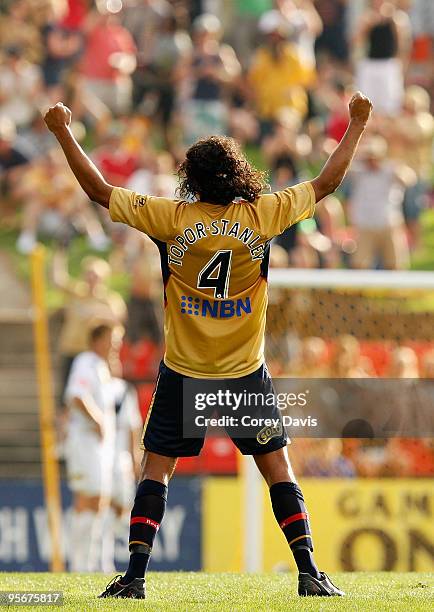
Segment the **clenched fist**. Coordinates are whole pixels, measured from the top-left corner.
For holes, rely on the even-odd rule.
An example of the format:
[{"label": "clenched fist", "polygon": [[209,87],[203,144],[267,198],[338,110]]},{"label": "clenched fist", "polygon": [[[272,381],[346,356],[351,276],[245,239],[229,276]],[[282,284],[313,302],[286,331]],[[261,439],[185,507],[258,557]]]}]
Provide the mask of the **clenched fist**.
[{"label": "clenched fist", "polygon": [[71,110],[60,102],[54,106],[50,107],[48,111],[44,114],[44,120],[49,130],[54,133],[60,129],[64,128],[69,126],[71,122]]},{"label": "clenched fist", "polygon": [[364,125],[368,122],[373,106],[371,101],[365,96],[360,92],[356,92],[351,99],[349,105],[349,109],[351,120],[360,123]]}]

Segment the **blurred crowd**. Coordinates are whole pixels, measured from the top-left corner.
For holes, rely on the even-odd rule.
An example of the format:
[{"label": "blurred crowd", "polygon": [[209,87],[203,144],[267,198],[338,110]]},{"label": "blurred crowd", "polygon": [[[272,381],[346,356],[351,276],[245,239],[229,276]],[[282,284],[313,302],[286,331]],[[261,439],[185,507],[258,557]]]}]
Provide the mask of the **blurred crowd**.
[{"label": "blurred crowd", "polygon": [[287,252],[287,266],[316,267],[406,268],[420,240],[420,215],[432,196],[432,150],[434,123],[432,113],[434,9],[431,0],[173,0],[1,0],[0,5],[0,167],[2,222],[19,226],[17,248],[25,254],[32,250],[38,238],[48,236],[65,245],[78,234],[85,234],[92,248],[103,251],[118,241],[105,216],[95,210],[75,184],[41,119],[41,111],[61,99],[73,109],[74,131],[111,183],[171,197],[176,189],[174,170],[187,146],[203,135],[226,133],[241,141],[254,161],[268,169],[271,190],[313,177],[344,132],[348,123],[347,104],[353,90],[360,89],[373,100],[375,113],[350,176],[337,196],[329,197],[318,210],[317,217],[290,230],[275,241]]},{"label": "blurred crowd", "polygon": [[[0,227],[16,231],[16,249],[27,255],[40,240],[49,240],[54,250],[52,281],[65,295],[65,320],[60,340],[65,383],[74,357],[85,349],[87,324],[111,320],[126,326],[121,355],[124,377],[138,385],[141,407],[146,405],[162,351],[159,265],[154,246],[135,230],[109,222],[108,215],[87,199],[75,182],[42,119],[44,109],[61,100],[73,110],[72,130],[109,182],[144,193],[172,197],[176,189],[175,170],[186,149],[195,139],[211,134],[229,134],[240,141],[253,162],[267,169],[272,191],[314,177],[345,131],[348,123],[347,105],[354,89],[360,89],[374,101],[374,115],[350,174],[338,192],[319,205],[315,218],[298,224],[274,240],[271,262],[279,267],[336,267],[404,269],[410,266],[413,251],[421,246],[420,216],[433,202],[433,174],[434,2],[428,0],[68,0],[0,0]],[[79,236],[97,256],[83,259],[79,279],[69,276],[68,251]],[[342,456],[342,469],[362,474],[360,456],[379,456],[379,451],[360,449],[352,455],[347,448]],[[111,272],[130,278],[127,303],[108,286]],[[365,358],[348,366],[353,376],[373,374]],[[342,363],[337,359],[319,367],[343,378]],[[320,350],[321,339],[307,339],[301,350],[308,354]],[[327,444],[329,457],[341,457],[338,440]],[[392,452],[397,440],[382,446],[383,457]],[[312,465],[301,470],[314,470],[315,449],[312,441]],[[303,357],[303,369],[310,359]]]}]

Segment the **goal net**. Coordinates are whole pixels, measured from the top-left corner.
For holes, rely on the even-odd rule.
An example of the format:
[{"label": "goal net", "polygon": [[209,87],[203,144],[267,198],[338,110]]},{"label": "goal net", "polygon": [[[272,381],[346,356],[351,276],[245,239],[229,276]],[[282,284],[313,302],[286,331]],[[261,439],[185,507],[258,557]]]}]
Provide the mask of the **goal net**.
[{"label": "goal net", "polygon": [[[267,345],[267,361],[273,377],[291,380],[289,385],[294,393],[307,386],[319,418],[325,420],[323,427],[316,427],[313,437],[349,437],[351,429],[344,429],[352,416],[364,422],[361,432],[353,431],[355,437],[393,437],[402,436],[429,437],[432,431],[434,360],[434,274],[430,272],[402,272],[380,271],[272,269],[270,273],[270,302],[268,312]],[[302,429],[300,437],[311,434],[312,427]],[[336,423],[330,423],[331,409]],[[306,415],[306,409],[294,413]],[[330,400],[332,392],[337,399]]]},{"label": "goal net", "polygon": [[[272,269],[270,273],[270,303],[268,313],[268,361],[275,362],[275,367],[285,369],[291,367],[301,344],[310,338],[322,339],[326,344],[327,354],[342,337],[352,337],[360,343],[362,355],[372,360],[373,374],[378,376],[397,375],[391,371],[393,350],[402,347],[413,349],[417,358],[413,375],[420,371],[424,361],[423,356],[434,348],[434,272],[395,272],[383,271]],[[322,353],[320,366],[329,366],[330,375],[334,373],[332,366]],[[316,374],[314,366],[312,375],[319,375],[325,370],[319,366]],[[320,341],[316,348],[320,350]],[[297,365],[303,369],[303,363]],[[410,359],[410,352],[405,352]],[[311,348],[315,350],[313,341]]]}]

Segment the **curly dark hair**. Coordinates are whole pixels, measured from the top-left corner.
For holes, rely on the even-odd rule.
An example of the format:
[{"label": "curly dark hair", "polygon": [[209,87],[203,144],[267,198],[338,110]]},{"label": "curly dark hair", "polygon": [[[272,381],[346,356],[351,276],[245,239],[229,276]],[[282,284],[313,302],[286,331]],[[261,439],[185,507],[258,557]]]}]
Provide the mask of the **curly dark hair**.
[{"label": "curly dark hair", "polygon": [[185,160],[179,165],[178,174],[180,182],[178,192],[181,198],[199,197],[202,201],[215,204],[227,205],[238,196],[252,203],[267,185],[265,173],[256,169],[247,161],[238,144],[233,138],[222,136],[213,136],[200,140],[188,149]]}]

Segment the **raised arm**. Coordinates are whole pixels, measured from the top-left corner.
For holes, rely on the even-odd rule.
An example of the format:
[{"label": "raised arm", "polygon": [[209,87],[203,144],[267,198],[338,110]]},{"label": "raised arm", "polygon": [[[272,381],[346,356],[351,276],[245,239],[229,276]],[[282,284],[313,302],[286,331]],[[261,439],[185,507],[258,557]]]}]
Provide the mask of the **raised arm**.
[{"label": "raised arm", "polygon": [[311,181],[316,197],[317,202],[328,195],[334,192],[341,183],[345,176],[353,159],[355,153],[370,116],[372,109],[372,104],[368,98],[357,92],[352,98],[349,104],[350,118],[350,123],[344,136],[335,150],[330,156],[318,177]]},{"label": "raised arm", "polygon": [[85,153],[74,137],[70,129],[71,117],[71,111],[61,103],[58,103],[49,109],[44,117],[45,122],[48,128],[55,136],[62,148],[69,165],[80,185],[90,199],[108,208],[110,197],[113,187],[106,182],[98,169]]}]

